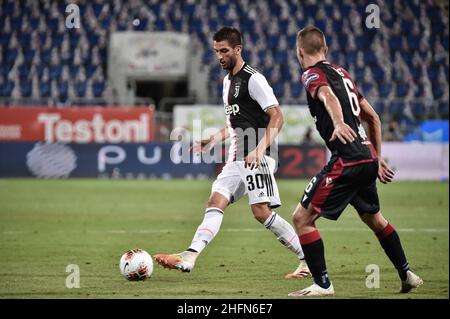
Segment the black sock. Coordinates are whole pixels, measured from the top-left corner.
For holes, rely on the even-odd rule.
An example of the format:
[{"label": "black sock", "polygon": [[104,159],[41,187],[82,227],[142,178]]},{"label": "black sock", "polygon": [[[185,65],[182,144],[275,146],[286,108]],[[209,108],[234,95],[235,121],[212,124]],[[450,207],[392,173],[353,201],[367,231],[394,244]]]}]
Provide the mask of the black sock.
[{"label": "black sock", "polygon": [[327,271],[326,266],[324,252],[324,246],[318,230],[300,236],[300,241],[305,257],[307,263],[316,284],[325,289],[329,288],[331,284],[329,280]]},{"label": "black sock", "polygon": [[386,254],[393,264],[397,270],[399,274],[400,279],[404,281],[407,277],[406,272],[410,269],[398,235],[392,225],[388,224],[383,231],[376,233],[380,243]]}]

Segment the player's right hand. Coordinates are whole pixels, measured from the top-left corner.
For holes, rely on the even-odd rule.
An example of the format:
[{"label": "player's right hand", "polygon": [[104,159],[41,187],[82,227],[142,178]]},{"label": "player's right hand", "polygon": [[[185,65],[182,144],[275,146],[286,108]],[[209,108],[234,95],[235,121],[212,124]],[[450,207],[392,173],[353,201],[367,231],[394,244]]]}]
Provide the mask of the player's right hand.
[{"label": "player's right hand", "polygon": [[336,125],[332,135],[330,139],[330,142],[334,141],[337,137],[343,144],[347,144],[347,142],[353,142],[357,136],[357,135],[353,129],[348,125],[343,122]]},{"label": "player's right hand", "polygon": [[395,173],[390,169],[388,165],[383,159],[379,159],[378,180],[379,178],[380,182],[386,184],[392,181],[394,177]]},{"label": "player's right hand", "polygon": [[202,139],[204,140],[194,142],[194,143],[190,148],[191,151],[195,153],[199,153],[207,151],[212,147],[212,139]]}]

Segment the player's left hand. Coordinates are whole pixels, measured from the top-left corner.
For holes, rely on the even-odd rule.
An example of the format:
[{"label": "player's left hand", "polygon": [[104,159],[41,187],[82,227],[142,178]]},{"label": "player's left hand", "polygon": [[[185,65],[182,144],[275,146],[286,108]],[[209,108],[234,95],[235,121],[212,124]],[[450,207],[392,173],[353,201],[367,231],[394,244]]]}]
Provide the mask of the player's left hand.
[{"label": "player's left hand", "polygon": [[244,166],[245,168],[249,167],[250,169],[254,169],[259,167],[262,152],[260,152],[256,149],[253,149],[244,159]]},{"label": "player's left hand", "polygon": [[343,144],[347,144],[347,142],[351,143],[354,142],[354,141],[357,136],[355,132],[350,126],[343,122],[342,122],[335,125],[335,128],[329,141],[331,142],[337,139],[339,139]]},{"label": "player's left hand", "polygon": [[379,159],[378,180],[379,178],[380,182],[386,184],[392,181],[394,177],[395,173],[390,169],[388,165],[383,159]]}]

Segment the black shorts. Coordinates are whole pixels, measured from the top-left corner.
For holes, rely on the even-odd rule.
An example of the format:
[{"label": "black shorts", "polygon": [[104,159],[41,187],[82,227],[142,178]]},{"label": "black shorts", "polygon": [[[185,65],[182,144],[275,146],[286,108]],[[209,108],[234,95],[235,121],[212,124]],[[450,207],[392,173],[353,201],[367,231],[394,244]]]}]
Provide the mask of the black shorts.
[{"label": "black shorts", "polygon": [[359,214],[366,213],[376,214],[379,210],[379,200],[376,186],[376,182],[378,171],[378,160],[353,165],[349,165],[342,162],[341,158],[332,158],[319,174],[313,177],[306,188],[300,203],[306,209],[310,203],[314,210],[322,216],[328,219],[337,220],[349,203],[356,209]]}]

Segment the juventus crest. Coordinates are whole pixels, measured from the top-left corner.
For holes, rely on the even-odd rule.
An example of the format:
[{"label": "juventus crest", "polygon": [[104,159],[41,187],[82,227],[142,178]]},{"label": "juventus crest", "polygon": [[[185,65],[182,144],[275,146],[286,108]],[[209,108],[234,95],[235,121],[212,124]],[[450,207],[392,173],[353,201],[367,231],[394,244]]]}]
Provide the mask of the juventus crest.
[{"label": "juventus crest", "polygon": [[234,86],[234,91],[233,95],[236,99],[238,97],[241,83],[236,83],[235,88]]}]

